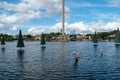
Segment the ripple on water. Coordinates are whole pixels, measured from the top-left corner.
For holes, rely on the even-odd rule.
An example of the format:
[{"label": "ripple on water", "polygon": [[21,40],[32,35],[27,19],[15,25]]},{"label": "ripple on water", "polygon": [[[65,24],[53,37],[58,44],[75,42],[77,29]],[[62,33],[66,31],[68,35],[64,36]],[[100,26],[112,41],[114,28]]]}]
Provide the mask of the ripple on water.
[{"label": "ripple on water", "polygon": [[[120,56],[119,52],[119,48],[116,48],[113,44],[113,42],[100,42],[98,46],[97,47],[93,47],[92,42],[47,42],[47,44],[46,48],[42,49],[39,44],[41,43],[39,41],[35,41],[33,42],[25,42],[25,48],[22,48],[23,51],[21,52],[17,51],[20,50],[16,48],[16,42],[8,42],[4,51],[1,50],[0,53],[0,80],[15,79],[26,79],[31,80],[35,79],[48,80],[52,79],[55,80],[93,80],[99,79],[97,80],[103,80],[120,79],[120,67],[119,69],[120,63],[120,59],[119,61]],[[78,52],[80,56],[80,60],[78,62],[76,66],[74,66],[75,61],[74,57],[72,53],[73,51],[77,51]],[[100,55],[100,50],[101,46],[104,50],[103,56]]]}]

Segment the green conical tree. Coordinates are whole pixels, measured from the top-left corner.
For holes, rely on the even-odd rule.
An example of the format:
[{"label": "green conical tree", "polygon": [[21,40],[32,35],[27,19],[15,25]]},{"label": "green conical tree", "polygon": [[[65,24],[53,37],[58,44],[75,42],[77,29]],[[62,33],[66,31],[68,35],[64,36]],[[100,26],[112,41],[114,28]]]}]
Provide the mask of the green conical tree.
[{"label": "green conical tree", "polygon": [[3,33],[1,36],[2,36],[1,39],[1,46],[2,44],[4,49],[5,41]]},{"label": "green conical tree", "polygon": [[17,43],[17,47],[20,47],[21,50],[21,47],[25,47],[24,44],[22,34],[21,29],[19,32],[18,42]]},{"label": "green conical tree", "polygon": [[97,45],[98,42],[96,30],[95,33],[93,37],[93,43]]},{"label": "green conical tree", "polygon": [[39,44],[44,45],[46,44],[44,36],[44,34],[42,32],[41,39],[41,43]]},{"label": "green conical tree", "polygon": [[120,45],[120,32],[118,27],[116,34],[115,43],[116,45]]}]

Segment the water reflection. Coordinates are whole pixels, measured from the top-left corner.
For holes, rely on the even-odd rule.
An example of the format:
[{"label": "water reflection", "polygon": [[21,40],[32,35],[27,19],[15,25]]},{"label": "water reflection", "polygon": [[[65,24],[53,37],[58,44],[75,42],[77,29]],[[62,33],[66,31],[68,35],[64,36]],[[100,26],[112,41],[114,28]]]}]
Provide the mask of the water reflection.
[{"label": "water reflection", "polygon": [[4,52],[5,52],[5,48],[1,48],[1,51]]},{"label": "water reflection", "polygon": [[17,50],[17,53],[20,54],[24,54],[24,50]]},{"label": "water reflection", "polygon": [[[0,78],[3,77],[15,76],[17,77],[13,79],[13,77],[11,80],[19,79],[28,80],[34,80],[38,79],[43,80],[53,80],[51,79],[58,80],[67,80],[71,79],[76,80],[88,80],[88,78],[92,79],[89,77],[94,76],[95,76],[96,79],[101,80],[105,77],[116,77],[117,78],[120,73],[120,67],[119,69],[120,63],[119,65],[120,62],[119,57],[120,59],[120,54],[114,54],[114,52],[116,53],[120,53],[119,49],[120,49],[119,47],[116,47],[110,43],[109,44],[105,42],[106,43],[100,43],[100,46],[96,46],[93,47],[93,44],[91,47],[91,43],[75,42],[50,42],[47,46],[46,48],[42,48],[39,46],[36,45],[40,42],[29,42],[29,43],[25,49],[23,50],[19,50],[15,51],[15,48],[10,46],[13,46],[13,42],[10,42],[6,50],[0,51],[1,52],[0,57]],[[78,65],[76,65],[75,61],[71,52],[76,49],[81,52],[80,57],[82,58],[78,61]],[[103,59],[100,55],[100,47],[101,45],[103,48],[104,49],[105,49],[103,57]],[[6,78],[2,80],[6,80],[10,78]],[[84,46],[79,46],[81,45],[86,45]],[[14,42],[15,44],[17,43],[15,42]],[[5,53],[5,54],[3,53],[4,51]],[[108,80],[110,80],[111,79],[107,79]]]},{"label": "water reflection", "polygon": [[[6,66],[2,64],[6,62],[6,59],[5,48],[1,48],[0,57],[0,71],[4,71],[3,72],[6,70]],[[2,53],[1,54],[1,52],[2,52]]]},{"label": "water reflection", "polygon": [[120,47],[118,46],[116,46],[116,50],[118,54],[119,52]]},{"label": "water reflection", "polygon": [[60,46],[62,52],[60,53],[61,55],[60,54],[61,62],[60,60],[61,65],[62,66],[60,66],[63,71],[67,70],[65,69],[66,67],[65,66],[66,62],[65,64],[66,60],[65,57],[66,59],[67,48],[67,44],[64,42],[62,42],[61,48]]},{"label": "water reflection", "polygon": [[97,46],[93,46],[94,47],[94,51],[96,54],[97,50]]},{"label": "water reflection", "polygon": [[75,60],[74,66],[75,66],[79,65],[77,63],[79,62]]},{"label": "water reflection", "polygon": [[17,57],[18,61],[18,67],[19,77],[23,77],[24,75],[24,70],[25,72],[24,67],[24,50],[17,50],[17,54],[18,58]]},{"label": "water reflection", "polygon": [[39,70],[41,74],[41,75],[38,76],[42,76],[40,77],[44,79],[44,77],[46,74],[46,67],[45,67],[47,63],[46,62],[45,54],[46,55],[45,53],[46,47],[41,47],[40,50],[41,48],[40,52],[41,51],[39,54],[41,55],[39,55],[40,59],[39,65],[40,64],[38,71]]},{"label": "water reflection", "polygon": [[46,48],[47,47],[41,47],[41,52],[44,53]]},{"label": "water reflection", "polygon": [[93,51],[95,58],[97,55],[97,46],[93,46]]}]

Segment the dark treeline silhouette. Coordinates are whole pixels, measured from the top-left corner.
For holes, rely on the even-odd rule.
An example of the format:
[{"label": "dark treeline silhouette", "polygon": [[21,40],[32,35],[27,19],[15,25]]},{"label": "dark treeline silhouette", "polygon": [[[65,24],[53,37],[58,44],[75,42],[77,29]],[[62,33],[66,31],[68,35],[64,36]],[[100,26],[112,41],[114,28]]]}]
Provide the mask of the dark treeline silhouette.
[{"label": "dark treeline silhouette", "polygon": [[[99,40],[105,40],[107,36],[112,35],[112,34],[116,34],[116,32],[117,30],[109,31],[109,32],[97,32],[97,35]],[[52,33],[44,33],[46,41],[50,41],[52,37],[53,38],[53,37],[57,37],[62,34],[59,32],[54,33],[53,31]],[[13,40],[18,40],[18,35],[15,35],[13,36],[13,35],[4,34],[5,41],[13,41]],[[25,39],[25,40],[30,40],[33,41],[34,40],[34,36],[30,34],[25,34],[23,35],[23,39]],[[78,34],[69,34],[72,40],[76,40],[76,35],[78,35]],[[90,36],[93,37],[94,34],[90,34],[90,33],[89,34],[86,34],[86,36]],[[0,34],[0,38],[2,34]],[[39,37],[41,34],[39,34]],[[80,34],[79,35],[80,35]]]}]

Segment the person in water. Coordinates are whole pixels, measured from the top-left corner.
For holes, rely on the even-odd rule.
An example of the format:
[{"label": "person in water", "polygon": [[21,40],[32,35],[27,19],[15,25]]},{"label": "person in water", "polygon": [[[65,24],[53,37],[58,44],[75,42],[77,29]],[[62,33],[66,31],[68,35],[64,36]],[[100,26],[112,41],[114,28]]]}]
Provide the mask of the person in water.
[{"label": "person in water", "polygon": [[75,65],[77,65],[77,61],[78,62],[80,57],[78,56],[76,57],[75,58]]},{"label": "person in water", "polygon": [[75,59],[75,64],[73,65],[77,65],[78,60],[79,62],[80,56],[76,54],[76,51],[73,52]]},{"label": "person in water", "polygon": [[100,49],[101,57],[103,54],[103,48]]}]

